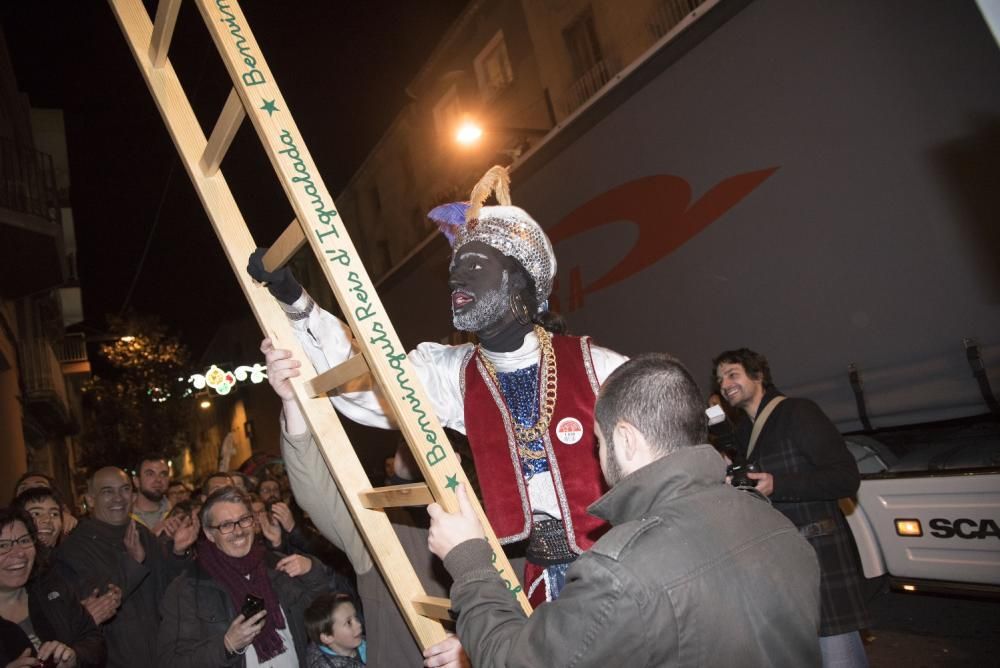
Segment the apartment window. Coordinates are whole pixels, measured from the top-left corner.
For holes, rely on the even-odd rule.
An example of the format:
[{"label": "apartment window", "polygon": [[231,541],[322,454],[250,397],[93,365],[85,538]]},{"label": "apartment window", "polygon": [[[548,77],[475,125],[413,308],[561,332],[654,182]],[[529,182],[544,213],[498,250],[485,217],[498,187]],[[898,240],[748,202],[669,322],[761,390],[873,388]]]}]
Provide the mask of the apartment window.
[{"label": "apartment window", "polygon": [[461,103],[456,89],[453,85],[435,105],[433,111],[436,131],[441,139],[450,140],[454,135],[460,123],[462,114]]},{"label": "apartment window", "polygon": [[502,31],[498,31],[486,46],[474,60],[474,66],[480,91],[487,102],[498,93],[513,82],[513,74]]},{"label": "apartment window", "polygon": [[563,31],[563,35],[570,57],[574,78],[582,77],[591,71],[603,58],[594,23],[592,7],[588,7],[578,15]]}]

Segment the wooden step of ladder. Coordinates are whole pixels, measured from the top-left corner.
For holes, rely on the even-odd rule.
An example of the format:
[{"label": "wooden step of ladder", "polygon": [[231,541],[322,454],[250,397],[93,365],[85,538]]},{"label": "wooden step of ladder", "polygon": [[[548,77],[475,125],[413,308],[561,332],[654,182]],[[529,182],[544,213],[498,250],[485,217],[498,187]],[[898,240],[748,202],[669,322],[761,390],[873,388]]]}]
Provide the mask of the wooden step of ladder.
[{"label": "wooden step of ladder", "polygon": [[[426,648],[446,637],[440,620],[448,618],[449,601],[426,595],[383,509],[403,505],[424,505],[435,500],[450,512],[458,512],[456,485],[468,482],[409,361],[375,289],[350,238],[237,1],[233,0],[194,0],[234,85],[210,136],[206,138],[167,56],[181,0],[160,0],[154,25],[140,0],[108,0],[235,274],[264,333],[280,348],[290,349],[303,366],[303,375],[291,383],[312,432],[366,542],[418,643]],[[307,242],[313,250],[360,348],[360,354],[325,372],[307,379],[309,363],[282,310],[263,286],[255,283],[245,271],[248,256],[257,248],[220,167],[237,130],[249,118],[297,217],[264,256],[268,270],[282,266]],[[337,415],[325,393],[367,372],[382,392],[427,482],[373,490]],[[502,576],[513,572],[477,500],[473,500]],[[516,579],[507,582],[527,613],[532,610]]]}]

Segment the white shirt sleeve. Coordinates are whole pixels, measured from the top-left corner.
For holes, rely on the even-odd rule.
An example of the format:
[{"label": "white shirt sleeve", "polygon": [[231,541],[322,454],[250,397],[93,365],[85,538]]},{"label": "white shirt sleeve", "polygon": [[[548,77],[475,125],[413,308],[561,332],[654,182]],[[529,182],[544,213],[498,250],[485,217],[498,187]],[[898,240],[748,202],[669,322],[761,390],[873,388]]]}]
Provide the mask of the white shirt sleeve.
[{"label": "white shirt sleeve", "polygon": [[599,384],[603,385],[608,376],[619,366],[628,360],[629,358],[614,351],[595,345],[591,345],[591,352],[594,365],[594,371],[597,376]]},{"label": "white shirt sleeve", "polygon": [[[444,426],[465,433],[464,418],[464,403],[460,386],[461,362],[471,344],[450,346],[433,343],[422,343],[407,356],[425,390],[438,418]],[[293,331],[318,374],[345,361],[359,350],[347,325],[313,303],[311,298],[304,292],[300,299],[284,310],[290,314]],[[368,373],[344,385],[330,399],[339,412],[353,421],[363,425],[386,429],[398,429],[390,409]]]}]

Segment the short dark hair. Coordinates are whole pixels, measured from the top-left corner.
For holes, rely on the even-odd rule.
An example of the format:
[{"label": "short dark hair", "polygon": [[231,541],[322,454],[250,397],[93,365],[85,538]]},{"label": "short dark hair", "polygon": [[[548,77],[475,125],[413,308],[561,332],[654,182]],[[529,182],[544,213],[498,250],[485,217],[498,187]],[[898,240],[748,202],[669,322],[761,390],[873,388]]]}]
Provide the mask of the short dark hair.
[{"label": "short dark hair", "polygon": [[44,555],[36,539],[37,531],[34,520],[31,515],[22,508],[14,506],[10,506],[6,508],[0,508],[0,531],[12,525],[16,522],[21,522],[36,542],[36,554],[29,577],[29,580],[34,578],[37,573],[43,568]]},{"label": "short dark hair", "polygon": [[161,461],[169,467],[169,459],[161,452],[147,452],[140,456],[136,463],[134,471],[136,475],[139,475],[143,464],[147,462],[152,462]]},{"label": "short dark hair", "polygon": [[222,471],[218,471],[209,474],[203,481],[200,487],[201,494],[207,496],[208,492],[209,482],[215,478],[226,478],[228,482],[228,486],[233,486],[233,476],[228,472]]},{"label": "short dark hair", "polygon": [[707,442],[707,420],[700,391],[691,374],[678,359],[663,353],[648,353],[633,358],[616,369],[606,380],[601,388],[595,407],[595,417],[605,439],[610,440],[617,424],[623,420],[636,427],[659,455],[667,455],[682,447],[696,445]]},{"label": "short dark hair", "polygon": [[48,487],[53,488],[55,487],[55,480],[50,476],[41,472],[35,471],[26,471],[16,481],[13,488],[14,495],[16,495],[17,488],[27,479],[33,477],[40,477],[45,479],[48,483]]},{"label": "short dark hair", "polygon": [[13,504],[16,508],[25,509],[27,504],[39,502],[45,499],[51,498],[61,509],[64,505],[62,499],[57,491],[48,487],[36,487],[25,490],[14,499]]},{"label": "short dark hair", "polygon": [[208,496],[200,510],[200,521],[202,526],[211,528],[207,521],[211,509],[215,504],[224,502],[233,503],[241,503],[246,507],[248,511],[252,510],[251,503],[247,493],[235,486],[230,485],[217,490]]},{"label": "short dark hair", "polygon": [[304,619],[308,638],[313,642],[319,644],[321,643],[320,634],[332,634],[333,617],[337,608],[347,603],[355,604],[353,597],[347,593],[339,592],[330,592],[321,594],[313,600],[304,613]]},{"label": "short dark hair", "polygon": [[765,356],[746,347],[738,349],[725,351],[713,358],[711,387],[715,390],[720,390],[717,375],[718,367],[722,364],[740,364],[750,379],[762,381],[765,390],[771,390],[774,386],[768,361]]}]

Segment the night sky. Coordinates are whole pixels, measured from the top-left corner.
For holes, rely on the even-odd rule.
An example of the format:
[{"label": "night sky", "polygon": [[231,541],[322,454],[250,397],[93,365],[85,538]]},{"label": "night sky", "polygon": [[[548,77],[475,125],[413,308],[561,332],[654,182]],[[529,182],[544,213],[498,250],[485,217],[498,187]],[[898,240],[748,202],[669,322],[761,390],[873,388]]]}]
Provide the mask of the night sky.
[{"label": "night sky", "polygon": [[[106,313],[117,313],[126,305],[140,313],[155,314],[198,355],[222,321],[248,316],[249,310],[108,4],[95,0],[40,2],[0,2],[0,15],[20,89],[35,107],[64,109],[79,267],[88,332],[100,332]],[[242,9],[331,194],[337,195],[408,99],[404,89],[467,0],[278,2],[274,0],[243,0]],[[221,167],[257,242],[268,244],[294,217],[249,122],[245,122]],[[232,86],[194,3],[184,1],[169,55],[207,136]],[[156,2],[145,2],[153,16]]]}]

